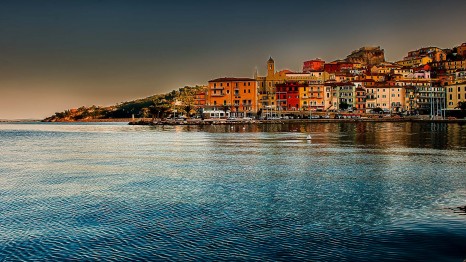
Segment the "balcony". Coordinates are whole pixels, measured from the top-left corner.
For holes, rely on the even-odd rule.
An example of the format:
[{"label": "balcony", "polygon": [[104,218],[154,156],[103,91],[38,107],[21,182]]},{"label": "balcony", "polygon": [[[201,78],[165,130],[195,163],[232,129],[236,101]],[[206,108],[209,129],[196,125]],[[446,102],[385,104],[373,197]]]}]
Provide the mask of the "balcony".
[{"label": "balcony", "polygon": [[211,97],[220,97],[225,96],[225,93],[222,93],[218,94],[211,94]]},{"label": "balcony", "polygon": [[223,87],[219,86],[221,87],[212,87],[209,89],[214,90],[222,90],[225,88]]}]

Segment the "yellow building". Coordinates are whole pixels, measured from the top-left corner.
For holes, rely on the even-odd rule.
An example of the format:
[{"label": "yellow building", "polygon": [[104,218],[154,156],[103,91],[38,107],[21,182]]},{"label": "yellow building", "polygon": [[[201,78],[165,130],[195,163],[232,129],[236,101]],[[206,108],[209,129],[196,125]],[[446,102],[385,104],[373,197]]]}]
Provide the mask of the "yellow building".
[{"label": "yellow building", "polygon": [[450,74],[454,74],[457,70],[462,70],[466,69],[466,60],[460,60],[458,61],[444,61],[431,64],[433,65],[431,66],[436,67],[440,69],[445,69],[446,73]]},{"label": "yellow building", "polygon": [[366,109],[369,114],[373,109],[377,108],[381,108],[386,113],[390,112],[391,113],[400,112],[404,111],[406,98],[405,94],[405,90],[403,87],[397,86],[380,85],[380,86],[365,87],[367,97],[366,98]]},{"label": "yellow building", "polygon": [[461,83],[459,84],[455,84],[446,86],[446,96],[447,109],[454,109],[458,106],[458,102],[465,102],[466,100],[466,83]]},{"label": "yellow building", "polygon": [[259,90],[258,97],[258,105],[259,109],[263,109],[264,110],[268,108],[276,109],[277,105],[276,98],[276,89],[275,84],[283,83],[286,79],[286,73],[292,72],[288,70],[284,70],[277,72],[275,70],[275,63],[271,56],[267,62],[267,76],[258,76],[256,72],[255,78]]},{"label": "yellow building", "polygon": [[396,62],[398,64],[402,66],[411,67],[416,67],[418,66],[427,64],[433,61],[433,59],[427,56],[422,56],[424,57],[408,57],[403,60]]}]

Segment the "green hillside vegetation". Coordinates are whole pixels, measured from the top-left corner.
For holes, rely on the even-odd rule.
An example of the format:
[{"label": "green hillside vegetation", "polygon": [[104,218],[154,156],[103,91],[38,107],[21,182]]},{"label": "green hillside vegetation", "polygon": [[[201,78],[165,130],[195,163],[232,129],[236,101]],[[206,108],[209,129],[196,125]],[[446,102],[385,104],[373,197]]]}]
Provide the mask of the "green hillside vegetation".
[{"label": "green hillside vegetation", "polygon": [[131,118],[133,115],[138,118],[164,118],[174,114],[176,112],[177,115],[183,115],[189,117],[195,114],[197,109],[194,104],[195,94],[203,90],[204,87],[200,86],[195,86],[193,87],[187,86],[176,90],[174,90],[166,94],[161,94],[126,102],[120,103],[116,105],[105,107],[98,106],[84,107],[84,106],[77,109],[70,109],[63,112],[58,112],[51,116],[43,120],[44,121],[52,122],[69,121],[89,121],[95,119],[108,119]]}]

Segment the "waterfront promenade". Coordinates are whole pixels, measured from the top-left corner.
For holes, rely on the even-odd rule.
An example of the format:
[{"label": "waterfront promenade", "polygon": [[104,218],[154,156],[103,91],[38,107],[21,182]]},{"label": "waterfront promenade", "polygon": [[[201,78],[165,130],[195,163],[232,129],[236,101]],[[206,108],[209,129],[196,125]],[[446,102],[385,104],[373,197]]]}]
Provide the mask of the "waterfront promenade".
[{"label": "waterfront promenade", "polygon": [[142,119],[132,120],[128,123],[131,125],[209,125],[242,124],[261,124],[294,123],[338,123],[343,122],[348,123],[355,122],[408,122],[431,123],[466,123],[466,119],[446,119],[423,117],[365,117],[361,118],[328,118],[306,119],[274,119],[266,120],[262,119],[258,120],[254,119],[203,119],[159,119]]}]

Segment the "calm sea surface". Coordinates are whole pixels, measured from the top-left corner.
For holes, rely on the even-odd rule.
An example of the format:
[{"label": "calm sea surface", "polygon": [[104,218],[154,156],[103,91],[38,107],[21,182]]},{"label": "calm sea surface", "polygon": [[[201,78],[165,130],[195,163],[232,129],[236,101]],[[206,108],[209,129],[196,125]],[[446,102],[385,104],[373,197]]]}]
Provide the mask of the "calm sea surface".
[{"label": "calm sea surface", "polygon": [[[137,260],[210,261],[238,260],[269,261],[373,261],[398,260],[421,261],[463,261],[466,257],[466,127],[456,124],[372,123],[283,124],[263,126],[248,125],[191,127],[181,126],[158,127],[106,124],[2,123],[0,130],[0,261]],[[305,141],[308,134],[312,135],[312,141]]]}]

